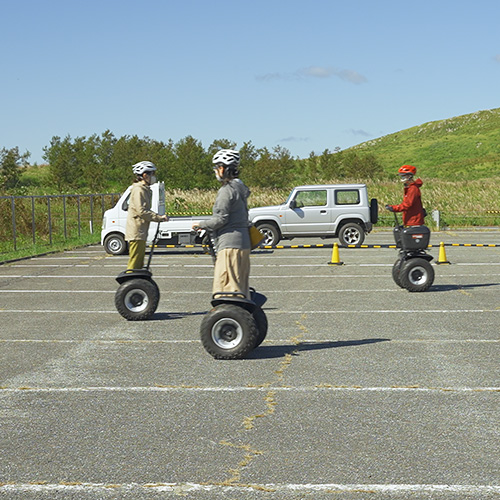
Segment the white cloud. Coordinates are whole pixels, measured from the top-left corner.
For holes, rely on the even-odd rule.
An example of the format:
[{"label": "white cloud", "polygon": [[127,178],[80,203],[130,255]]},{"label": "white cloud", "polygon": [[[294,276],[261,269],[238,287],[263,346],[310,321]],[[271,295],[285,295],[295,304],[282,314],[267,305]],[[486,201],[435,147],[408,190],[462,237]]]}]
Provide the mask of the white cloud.
[{"label": "white cloud", "polygon": [[368,137],[372,137],[372,134],[361,129],[356,130],[354,129],[350,129],[349,132],[354,135],[357,136]]},{"label": "white cloud", "polygon": [[366,83],[368,81],[367,78],[356,71],[352,70],[342,70],[337,73],[337,76],[343,80],[347,81],[351,83],[358,84]]},{"label": "white cloud", "polygon": [[367,82],[367,78],[362,75],[354,70],[346,69],[340,70],[332,67],[328,67],[310,66],[310,67],[301,69],[297,73],[302,76],[318,78],[328,78],[332,76],[335,76],[341,79],[350,83],[359,84]]},{"label": "white cloud", "polygon": [[279,73],[267,73],[269,74],[260,75],[256,77],[257,80],[264,81],[281,80],[285,79],[289,79],[289,77],[287,78],[285,74]]},{"label": "white cloud", "polygon": [[278,143],[285,142],[308,142],[310,139],[306,137],[302,137],[288,136],[290,137],[282,138],[282,139],[278,141]]},{"label": "white cloud", "polygon": [[329,67],[309,66],[311,67],[304,68],[297,71],[297,74],[308,77],[323,78],[327,78],[331,76],[336,74],[336,69]]},{"label": "white cloud", "polygon": [[500,54],[497,54],[494,58],[494,59],[496,62],[500,63]]},{"label": "white cloud", "polygon": [[346,69],[339,70],[333,67],[310,66],[298,70],[293,73],[270,73],[263,75],[257,76],[257,79],[261,81],[284,80],[294,80],[306,78],[317,78],[324,79],[332,77],[336,77],[349,83],[358,84],[366,83],[368,81],[366,77],[354,70]]}]

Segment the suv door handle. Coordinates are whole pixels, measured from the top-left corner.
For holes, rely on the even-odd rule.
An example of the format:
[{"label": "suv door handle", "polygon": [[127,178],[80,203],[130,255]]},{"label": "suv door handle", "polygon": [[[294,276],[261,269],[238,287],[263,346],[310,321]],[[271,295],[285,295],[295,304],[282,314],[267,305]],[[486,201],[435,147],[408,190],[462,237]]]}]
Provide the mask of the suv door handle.
[{"label": "suv door handle", "polygon": [[325,210],[320,210],[320,214],[325,214],[328,212]]}]

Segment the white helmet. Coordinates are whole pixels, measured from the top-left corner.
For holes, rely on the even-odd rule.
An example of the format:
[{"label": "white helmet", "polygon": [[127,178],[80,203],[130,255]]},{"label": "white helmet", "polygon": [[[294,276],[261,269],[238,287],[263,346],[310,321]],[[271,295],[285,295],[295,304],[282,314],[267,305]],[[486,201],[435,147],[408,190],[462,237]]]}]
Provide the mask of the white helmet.
[{"label": "white helmet", "polygon": [[238,168],[240,161],[240,156],[239,151],[228,149],[220,149],[213,157],[212,163],[217,164],[221,163],[227,166]]},{"label": "white helmet", "polygon": [[137,175],[142,176],[143,173],[147,173],[154,172],[157,170],[155,165],[152,162],[148,161],[142,161],[133,165],[133,173]]}]

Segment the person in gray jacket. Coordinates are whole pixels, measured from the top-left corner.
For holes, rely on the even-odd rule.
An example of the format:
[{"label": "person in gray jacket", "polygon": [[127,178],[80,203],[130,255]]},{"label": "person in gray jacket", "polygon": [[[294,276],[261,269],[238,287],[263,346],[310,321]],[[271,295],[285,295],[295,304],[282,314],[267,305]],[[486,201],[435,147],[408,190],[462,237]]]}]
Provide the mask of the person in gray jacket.
[{"label": "person in gray jacket", "polygon": [[222,184],[218,192],[213,208],[213,215],[210,219],[198,222],[193,225],[194,230],[205,229],[212,233],[216,243],[215,248],[217,257],[214,270],[213,293],[238,292],[244,294],[246,298],[250,298],[249,287],[250,259],[251,244],[250,244],[247,199],[250,193],[249,189],[239,178],[239,172],[240,156],[238,151],[227,149],[222,149],[215,154],[212,161],[214,172],[218,181]]}]

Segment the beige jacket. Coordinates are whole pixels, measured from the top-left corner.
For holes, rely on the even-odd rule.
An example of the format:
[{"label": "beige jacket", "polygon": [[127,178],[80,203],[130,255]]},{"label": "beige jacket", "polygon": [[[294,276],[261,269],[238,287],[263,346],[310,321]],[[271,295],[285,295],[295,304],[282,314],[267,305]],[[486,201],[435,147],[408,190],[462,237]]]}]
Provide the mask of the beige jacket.
[{"label": "beige jacket", "polygon": [[149,225],[151,221],[158,222],[163,220],[161,216],[151,210],[152,195],[151,188],[143,181],[133,183],[129,200],[127,219],[125,233],[125,241],[143,240],[147,240]]}]

